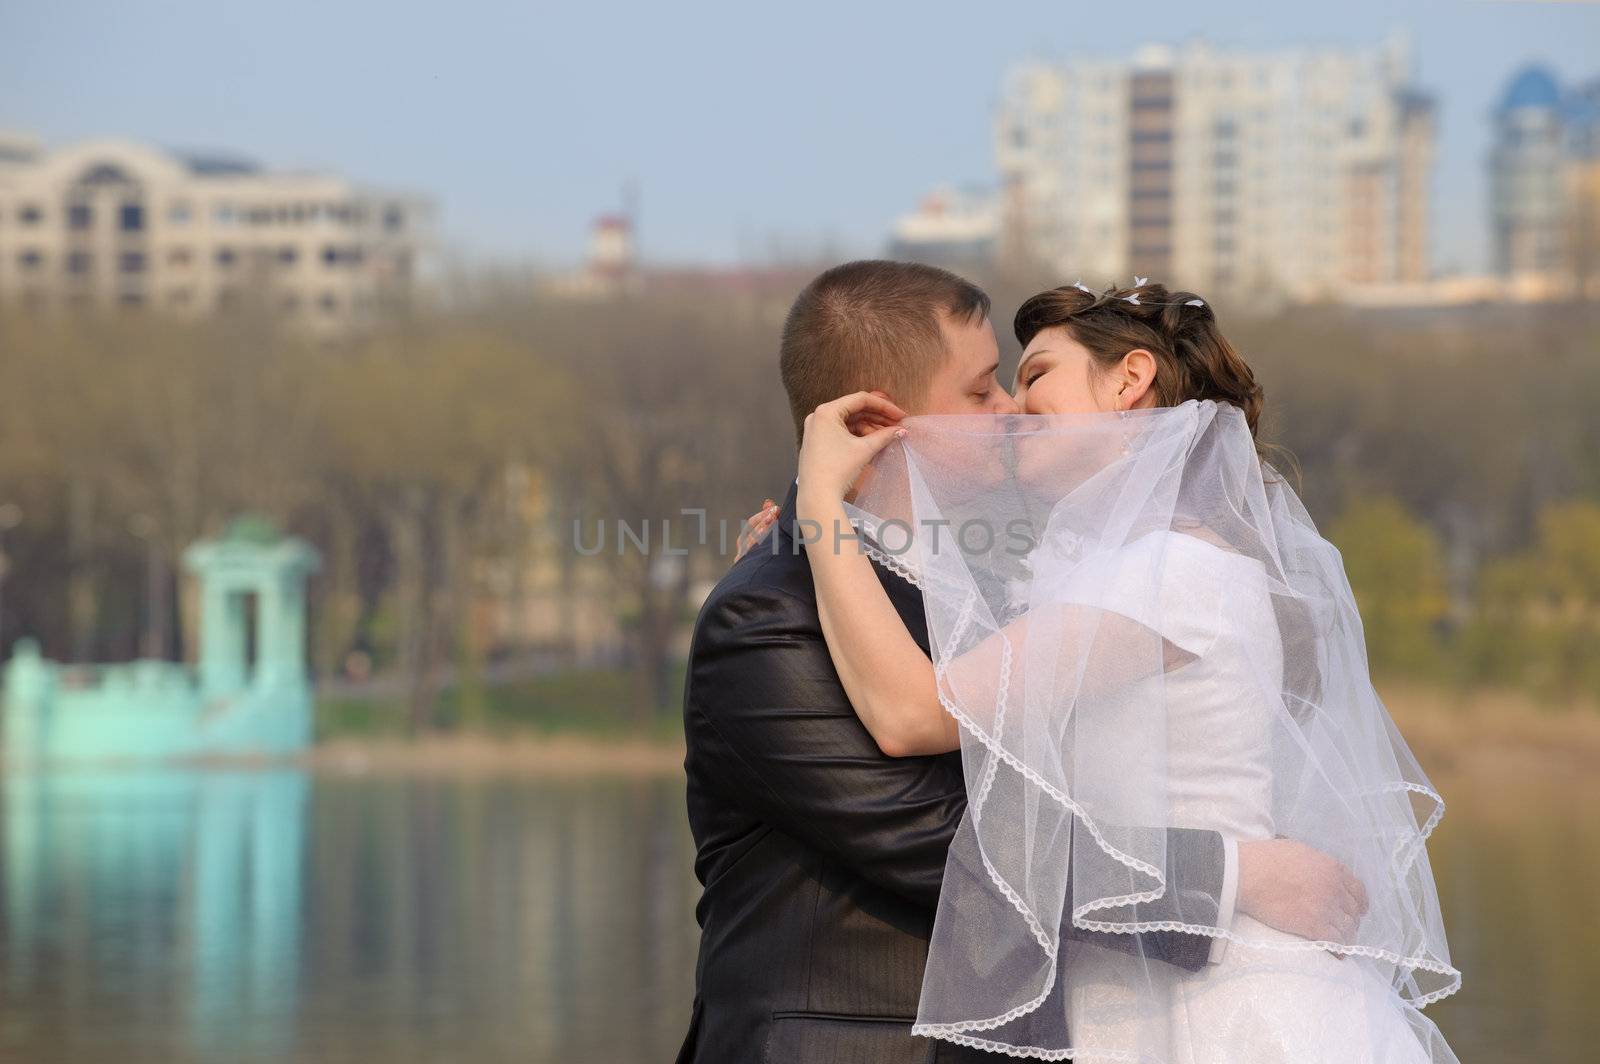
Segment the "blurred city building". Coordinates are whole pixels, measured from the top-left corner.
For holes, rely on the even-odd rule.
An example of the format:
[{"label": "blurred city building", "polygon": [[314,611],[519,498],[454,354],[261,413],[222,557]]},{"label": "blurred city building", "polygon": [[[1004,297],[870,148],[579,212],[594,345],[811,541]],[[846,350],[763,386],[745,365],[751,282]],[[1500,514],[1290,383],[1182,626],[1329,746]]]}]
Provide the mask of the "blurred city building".
[{"label": "blurred city building", "polygon": [[999,201],[991,190],[972,186],[959,188],[945,186],[926,196],[915,212],[905,215],[896,223],[888,248],[889,257],[938,265],[957,272],[980,271],[995,260],[1001,231],[1001,210]]},{"label": "blurred city building", "polygon": [[340,331],[366,322],[412,296],[433,208],[426,199],[363,187],[332,174],[268,171],[244,159],[163,150],[121,140],[99,140],[46,151],[35,137],[0,133],[0,299],[33,307],[150,306],[181,313],[208,313],[262,300],[273,311],[320,331]]},{"label": "blurred city building", "polygon": [[1511,79],[1493,115],[1494,141],[1489,160],[1494,271],[1509,283],[1528,292],[1558,295],[1593,289],[1600,278],[1600,78],[1564,91],[1551,71],[1536,65],[1524,68]]},{"label": "blurred city building", "polygon": [[1007,74],[996,124],[996,159],[1009,216],[1002,226],[1024,243],[1005,250],[1098,285],[1137,273],[1211,291],[1274,291],[1295,299],[1337,298],[1346,286],[1414,285],[1428,280],[1428,218],[1435,131],[1435,103],[1412,84],[1410,48],[1402,38],[1364,49],[1301,49],[1260,55],[1221,51],[1203,42],[1141,49],[1132,61],[1091,60],[1017,66]]}]

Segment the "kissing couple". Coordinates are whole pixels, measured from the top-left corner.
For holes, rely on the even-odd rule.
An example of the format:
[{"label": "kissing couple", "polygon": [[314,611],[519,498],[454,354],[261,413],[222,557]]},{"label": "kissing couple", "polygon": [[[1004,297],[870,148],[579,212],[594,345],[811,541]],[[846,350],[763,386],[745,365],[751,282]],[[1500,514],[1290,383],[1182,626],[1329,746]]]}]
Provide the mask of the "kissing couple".
[{"label": "kissing couple", "polygon": [[797,480],[782,504],[757,515],[760,536],[709,595],[695,624],[685,694],[687,800],[702,894],[693,1013],[679,1064],[898,1064],[1030,1058],[1198,1064],[1435,1064],[1456,1059],[1422,1008],[1457,989],[1425,845],[1444,808],[1371,685],[1360,619],[1339,557],[1255,442],[1264,392],[1202,297],[1144,281],[1096,292],[1081,283],[1036,294],[1018,309],[1013,329],[1024,350],[1011,392],[1001,384],[988,296],[970,282],[928,265],[863,260],[828,269],[798,295],[782,332],[780,367],[799,441]]}]

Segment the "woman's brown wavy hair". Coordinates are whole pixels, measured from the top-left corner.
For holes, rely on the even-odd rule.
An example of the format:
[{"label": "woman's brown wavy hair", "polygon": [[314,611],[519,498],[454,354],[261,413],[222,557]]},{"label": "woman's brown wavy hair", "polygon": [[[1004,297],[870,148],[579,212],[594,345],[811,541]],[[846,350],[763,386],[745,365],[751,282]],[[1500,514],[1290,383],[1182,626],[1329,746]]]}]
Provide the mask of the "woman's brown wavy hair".
[{"label": "woman's brown wavy hair", "polygon": [[[1014,321],[1014,333],[1024,349],[1043,329],[1062,327],[1089,351],[1097,366],[1106,370],[1118,364],[1129,351],[1142,347],[1154,354],[1158,366],[1153,387],[1158,405],[1174,406],[1191,399],[1212,399],[1241,408],[1254,436],[1265,396],[1250,367],[1219,330],[1211,306],[1189,291],[1170,291],[1159,283],[1129,288],[1109,288],[1098,295],[1075,286],[1061,287],[1034,295],[1019,308]],[[1137,295],[1139,303],[1127,301]]]}]

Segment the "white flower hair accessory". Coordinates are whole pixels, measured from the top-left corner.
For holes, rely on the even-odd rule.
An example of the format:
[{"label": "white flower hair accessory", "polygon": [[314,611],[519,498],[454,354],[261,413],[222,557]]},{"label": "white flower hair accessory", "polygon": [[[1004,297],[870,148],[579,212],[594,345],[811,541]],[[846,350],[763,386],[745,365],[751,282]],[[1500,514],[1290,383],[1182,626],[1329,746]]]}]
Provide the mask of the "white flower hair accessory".
[{"label": "white flower hair accessory", "polygon": [[[1179,305],[1201,307],[1206,305],[1204,299],[1194,298],[1180,302],[1149,302],[1142,299],[1140,293],[1135,292],[1131,294],[1120,297],[1121,301],[1138,306],[1162,306]],[[1149,278],[1135,275],[1133,279],[1133,288],[1143,288],[1149,284]],[[1080,280],[1072,286],[1092,295],[1096,294]]]},{"label": "white flower hair accessory", "polygon": [[[1129,295],[1119,297],[1121,301],[1138,306],[1165,306],[1178,305],[1200,307],[1206,306],[1205,301],[1199,298],[1193,298],[1179,302],[1149,302],[1142,299],[1140,293],[1135,292]],[[1103,298],[1101,294],[1097,293],[1083,282],[1081,278],[1070,286],[1098,299]],[[1135,275],[1133,279],[1135,288],[1142,288],[1149,284],[1149,278]]]}]

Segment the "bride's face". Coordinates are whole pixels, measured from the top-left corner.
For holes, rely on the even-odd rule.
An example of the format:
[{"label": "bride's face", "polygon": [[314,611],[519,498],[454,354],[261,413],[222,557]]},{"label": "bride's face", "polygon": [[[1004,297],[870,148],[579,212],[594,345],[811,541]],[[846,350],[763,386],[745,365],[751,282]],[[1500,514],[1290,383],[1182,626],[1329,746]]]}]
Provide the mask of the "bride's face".
[{"label": "bride's face", "polygon": [[[1019,363],[1015,399],[1025,414],[1068,415],[1123,411],[1154,406],[1156,398],[1152,385],[1156,369],[1155,357],[1145,349],[1134,349],[1112,366],[1097,362],[1086,347],[1060,326],[1042,330],[1027,346]],[[1126,453],[1129,427],[1114,423],[1091,421],[1073,428],[1046,432],[1018,443],[1017,469],[1023,480],[1046,485],[1048,490],[1087,479]]]},{"label": "bride's face", "polygon": [[1119,366],[1109,371],[1096,366],[1090,352],[1063,327],[1053,327],[1039,332],[1027,346],[1019,363],[1015,399],[1024,412],[1030,414],[1072,414],[1110,411],[1144,405],[1149,384],[1140,380],[1142,366],[1136,366],[1132,356],[1146,352],[1134,352]]}]

